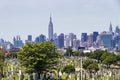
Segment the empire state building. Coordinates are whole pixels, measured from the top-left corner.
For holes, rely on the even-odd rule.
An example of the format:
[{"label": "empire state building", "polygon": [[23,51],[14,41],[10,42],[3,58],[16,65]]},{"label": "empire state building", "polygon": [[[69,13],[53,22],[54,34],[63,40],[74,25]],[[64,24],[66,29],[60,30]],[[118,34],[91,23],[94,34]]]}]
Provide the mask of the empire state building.
[{"label": "empire state building", "polygon": [[51,42],[53,39],[53,25],[51,16],[50,15],[50,19],[48,27],[48,37]]}]

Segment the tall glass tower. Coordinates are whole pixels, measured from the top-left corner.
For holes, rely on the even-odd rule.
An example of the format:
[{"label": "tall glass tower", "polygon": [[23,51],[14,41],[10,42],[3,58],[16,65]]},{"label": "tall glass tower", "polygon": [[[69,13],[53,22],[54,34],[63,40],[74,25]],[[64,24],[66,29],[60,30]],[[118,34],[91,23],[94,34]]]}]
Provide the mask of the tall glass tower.
[{"label": "tall glass tower", "polygon": [[113,32],[112,27],[112,25],[110,21],[109,33],[112,33]]},{"label": "tall glass tower", "polygon": [[51,42],[53,39],[53,25],[51,16],[50,14],[50,19],[48,27],[48,38]]}]

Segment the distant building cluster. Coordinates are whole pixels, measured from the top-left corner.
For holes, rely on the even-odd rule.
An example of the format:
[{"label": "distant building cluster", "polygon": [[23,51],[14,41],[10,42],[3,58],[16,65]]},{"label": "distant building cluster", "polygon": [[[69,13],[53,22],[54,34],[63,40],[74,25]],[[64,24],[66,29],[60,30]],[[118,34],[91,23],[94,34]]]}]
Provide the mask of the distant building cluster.
[{"label": "distant building cluster", "polygon": [[119,26],[116,26],[115,32],[114,30],[113,32],[111,21],[110,24],[109,29],[108,31],[104,31],[100,33],[96,31],[91,33],[92,34],[85,33],[87,32],[81,33],[81,37],[79,40],[77,37],[74,33],[70,33],[67,35],[66,35],[63,33],[62,33],[58,35],[56,35],[58,34],[53,32],[53,25],[52,18],[50,15],[50,19],[48,27],[48,38],[44,35],[42,34],[36,37],[34,41],[32,38],[32,35],[28,35],[27,41],[26,39],[24,44],[22,40],[21,40],[20,36],[17,36],[13,38],[13,42],[11,42],[7,41],[7,42],[2,39],[0,39],[0,50],[4,51],[5,52],[13,51],[13,52],[20,49],[23,45],[27,43],[34,43],[41,42],[50,41],[57,46],[58,49],[62,49],[64,50],[70,46],[71,46],[73,50],[77,50],[81,48],[88,49],[86,50],[91,49],[105,49],[109,51],[113,51],[120,52],[120,30]]}]

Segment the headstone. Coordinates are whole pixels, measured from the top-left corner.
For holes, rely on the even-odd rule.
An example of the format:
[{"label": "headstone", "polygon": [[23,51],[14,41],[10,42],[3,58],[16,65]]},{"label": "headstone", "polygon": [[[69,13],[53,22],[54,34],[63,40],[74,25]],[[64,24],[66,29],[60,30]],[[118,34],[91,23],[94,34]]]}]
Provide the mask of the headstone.
[{"label": "headstone", "polygon": [[60,70],[58,74],[59,78],[63,77],[62,76],[62,72]]},{"label": "headstone", "polygon": [[13,65],[11,65],[11,69],[12,75],[13,77]]},{"label": "headstone", "polygon": [[37,74],[35,73],[33,73],[33,80],[39,80],[37,78]]},{"label": "headstone", "polygon": [[19,70],[19,80],[21,80],[21,76],[22,72],[23,71]]}]

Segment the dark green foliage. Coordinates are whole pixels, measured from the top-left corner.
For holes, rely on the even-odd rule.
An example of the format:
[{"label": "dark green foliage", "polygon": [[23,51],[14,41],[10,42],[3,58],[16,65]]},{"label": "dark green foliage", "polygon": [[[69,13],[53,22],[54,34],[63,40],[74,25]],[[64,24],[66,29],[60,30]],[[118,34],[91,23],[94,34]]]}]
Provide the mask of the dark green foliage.
[{"label": "dark green foliage", "polygon": [[0,80],[3,76],[2,77],[3,74],[3,70],[5,58],[4,54],[1,50],[0,53]]},{"label": "dark green foliage", "polygon": [[84,69],[90,72],[97,72],[99,70],[98,63],[95,61],[88,59],[83,61],[83,65],[82,65]]},{"label": "dark green foliage", "polygon": [[63,69],[62,71],[68,73],[76,72],[75,71],[75,67],[72,65],[66,65]]},{"label": "dark green foliage", "polygon": [[8,59],[18,58],[17,57],[17,53],[15,52],[13,52],[6,55],[7,60]]},{"label": "dark green foliage", "polygon": [[75,51],[75,53],[74,51],[72,55],[75,56],[84,56],[84,53],[83,53],[79,51]]},{"label": "dark green foliage", "polygon": [[21,66],[25,67],[26,72],[30,72],[29,73],[33,72],[42,73],[44,71],[48,71],[54,69],[58,62],[58,58],[61,57],[61,54],[58,53],[56,48],[55,45],[54,45],[50,42],[45,42],[41,43],[37,43],[33,44],[29,43],[24,46],[23,47],[18,53],[18,60],[21,64]]},{"label": "dark green foliage", "polygon": [[98,62],[98,64],[101,59],[101,57],[105,52],[100,50],[96,50],[94,53],[93,58],[99,61]]},{"label": "dark green foliage", "polygon": [[91,58],[93,58],[93,54],[94,55],[91,51],[90,53],[84,53],[85,56]]},{"label": "dark green foliage", "polygon": [[92,62],[94,63],[90,64],[89,65],[87,68],[90,72],[97,72],[99,69],[97,62]]},{"label": "dark green foliage", "polygon": [[120,61],[120,54],[119,52],[116,56],[117,61]]},{"label": "dark green foliage", "polygon": [[82,65],[84,69],[87,69],[88,66],[93,63],[93,61],[89,59],[83,61],[83,65]]},{"label": "dark green foliage", "polygon": [[65,56],[71,56],[72,54],[72,48],[73,47],[69,46],[66,51]]},{"label": "dark green foliage", "polygon": [[102,62],[102,63],[107,65],[107,67],[108,69],[111,64],[115,64],[117,60],[116,61],[116,56],[114,54],[110,53],[107,53],[110,55],[106,56],[106,57]]},{"label": "dark green foliage", "polygon": [[105,58],[106,60],[106,57],[110,54],[108,53],[103,53],[101,57],[100,56],[101,63]]},{"label": "dark green foliage", "polygon": [[0,53],[0,73],[2,68],[3,68],[4,64],[5,57],[3,52],[1,50]]}]

